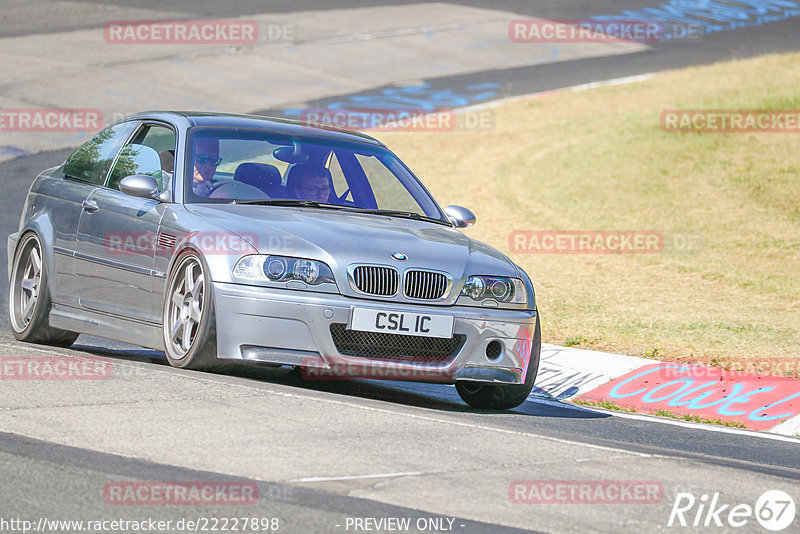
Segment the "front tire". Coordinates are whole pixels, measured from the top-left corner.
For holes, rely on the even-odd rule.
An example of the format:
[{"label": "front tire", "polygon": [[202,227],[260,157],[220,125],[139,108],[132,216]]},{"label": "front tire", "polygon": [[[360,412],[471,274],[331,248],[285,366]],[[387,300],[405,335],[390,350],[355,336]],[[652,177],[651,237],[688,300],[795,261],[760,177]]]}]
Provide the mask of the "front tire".
[{"label": "front tire", "polygon": [[9,321],[13,335],[19,341],[63,347],[70,347],[80,334],[51,327],[49,323],[49,314],[51,307],[45,258],[40,240],[36,234],[31,232],[23,236],[17,247],[10,280],[8,300],[9,314]]},{"label": "front tire", "polygon": [[524,383],[509,385],[496,385],[470,381],[456,382],[456,389],[461,399],[473,408],[484,409],[505,410],[514,408],[522,404],[528,397],[533,387],[538,370],[541,348],[541,331],[539,317],[537,313],[534,335],[531,344],[531,350],[528,368]]},{"label": "front tire", "polygon": [[211,371],[220,367],[216,355],[216,340],[214,298],[207,267],[202,257],[193,252],[185,252],[179,256],[169,278],[164,300],[162,329],[166,355],[169,362],[174,367],[206,371]]}]

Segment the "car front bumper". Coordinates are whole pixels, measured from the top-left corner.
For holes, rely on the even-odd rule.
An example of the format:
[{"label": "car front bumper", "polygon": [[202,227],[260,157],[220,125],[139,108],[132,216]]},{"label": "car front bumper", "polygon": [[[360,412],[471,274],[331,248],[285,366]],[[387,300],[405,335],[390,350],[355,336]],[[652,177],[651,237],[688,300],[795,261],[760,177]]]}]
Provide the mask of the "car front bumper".
[{"label": "car front bumper", "polygon": [[[308,376],[324,379],[371,378],[449,383],[461,380],[511,384],[523,383],[531,357],[531,349],[536,321],[536,311],[499,309],[456,306],[436,306],[414,305],[352,298],[340,295],[215,282],[213,286],[216,312],[217,354],[219,358],[255,361],[300,366]],[[444,361],[436,363],[347,356],[338,351],[331,332],[331,324],[349,325],[353,307],[392,312],[410,312],[454,316],[454,335],[464,335],[463,345]],[[493,341],[497,342],[487,351],[487,346]]]}]

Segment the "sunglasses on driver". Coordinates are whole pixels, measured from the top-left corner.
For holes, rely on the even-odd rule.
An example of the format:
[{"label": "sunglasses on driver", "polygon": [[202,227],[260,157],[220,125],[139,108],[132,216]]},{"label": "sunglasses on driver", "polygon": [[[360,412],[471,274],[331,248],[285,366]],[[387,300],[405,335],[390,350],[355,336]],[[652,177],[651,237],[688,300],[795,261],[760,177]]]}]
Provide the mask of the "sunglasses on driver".
[{"label": "sunglasses on driver", "polygon": [[216,167],[220,165],[222,161],[222,157],[203,154],[195,154],[195,163],[199,165],[212,165]]}]

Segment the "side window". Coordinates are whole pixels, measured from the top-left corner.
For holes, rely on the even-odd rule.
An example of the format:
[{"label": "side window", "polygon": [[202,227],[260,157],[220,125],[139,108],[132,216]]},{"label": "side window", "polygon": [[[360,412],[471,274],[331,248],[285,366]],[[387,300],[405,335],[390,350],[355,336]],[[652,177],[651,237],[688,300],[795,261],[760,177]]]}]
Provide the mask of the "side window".
[{"label": "side window", "polygon": [[120,147],[136,126],[135,122],[124,122],[103,130],[89,141],[77,149],[67,160],[64,171],[65,175],[73,179],[96,185],[102,185]]},{"label": "side window", "polygon": [[174,170],[174,158],[176,143],[175,132],[169,128],[157,125],[145,125],[121,151],[109,176],[107,187],[118,190],[120,180],[127,176],[137,174],[149,175],[156,179],[159,185],[159,190],[163,191],[171,178]]}]

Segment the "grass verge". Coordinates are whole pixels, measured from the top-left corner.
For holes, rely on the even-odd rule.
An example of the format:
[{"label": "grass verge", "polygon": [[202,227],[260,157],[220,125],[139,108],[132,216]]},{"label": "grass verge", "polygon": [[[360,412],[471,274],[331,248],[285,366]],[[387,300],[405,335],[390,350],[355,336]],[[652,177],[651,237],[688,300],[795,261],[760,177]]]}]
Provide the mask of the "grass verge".
[{"label": "grass verge", "polygon": [[[462,204],[476,212],[478,224],[465,232],[506,252],[530,274],[536,287],[545,341],[611,352],[743,369],[769,369],[769,374],[800,377],[800,170],[799,134],[765,133],[754,134],[670,133],[661,130],[659,116],[664,109],[800,109],[800,53],[721,63],[662,74],[644,82],[557,94],[547,98],[511,103],[493,108],[495,125],[491,130],[442,133],[388,132],[376,134],[406,160],[443,204]],[[516,254],[510,249],[509,236],[514,230],[640,230],[701,236],[703,247],[698,251],[666,250],[659,254]]]},{"label": "grass verge", "polygon": [[602,400],[604,401],[573,400],[574,404],[603,408],[603,409],[619,411],[629,413],[637,413],[637,410],[630,408],[620,406],[610,401]]},{"label": "grass verge", "polygon": [[[698,423],[709,424],[737,428],[747,428],[744,424],[737,421],[725,421],[717,419],[709,419],[687,414],[677,414],[667,410],[659,409],[652,413],[651,415]],[[620,406],[610,401],[600,401],[574,400],[575,404],[601,408],[609,410],[619,411],[627,413],[639,413],[636,409]]]}]

